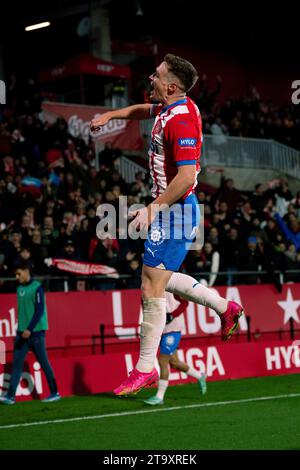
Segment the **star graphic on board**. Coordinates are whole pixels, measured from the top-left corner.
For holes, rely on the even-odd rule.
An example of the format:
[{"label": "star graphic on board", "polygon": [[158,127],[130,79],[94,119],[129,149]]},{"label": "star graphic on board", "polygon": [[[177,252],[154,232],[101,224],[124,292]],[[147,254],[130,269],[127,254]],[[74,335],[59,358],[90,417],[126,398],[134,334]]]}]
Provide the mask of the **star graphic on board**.
[{"label": "star graphic on board", "polygon": [[291,318],[298,322],[300,321],[298,315],[297,310],[300,305],[300,300],[294,300],[293,297],[290,287],[289,289],[288,287],[286,300],[278,301],[277,302],[280,307],[284,310],[284,318],[283,323],[286,324],[289,320]]}]

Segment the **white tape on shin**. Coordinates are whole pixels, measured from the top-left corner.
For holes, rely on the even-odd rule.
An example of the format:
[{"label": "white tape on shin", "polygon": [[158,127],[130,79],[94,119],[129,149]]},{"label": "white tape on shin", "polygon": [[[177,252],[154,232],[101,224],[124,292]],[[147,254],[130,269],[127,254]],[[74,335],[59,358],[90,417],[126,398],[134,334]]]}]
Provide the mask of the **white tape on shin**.
[{"label": "white tape on shin", "polygon": [[136,368],[142,372],[151,372],[154,366],[155,360],[161,337],[166,321],[166,302],[165,298],[154,298],[143,301],[143,321],[141,324],[140,356]]}]

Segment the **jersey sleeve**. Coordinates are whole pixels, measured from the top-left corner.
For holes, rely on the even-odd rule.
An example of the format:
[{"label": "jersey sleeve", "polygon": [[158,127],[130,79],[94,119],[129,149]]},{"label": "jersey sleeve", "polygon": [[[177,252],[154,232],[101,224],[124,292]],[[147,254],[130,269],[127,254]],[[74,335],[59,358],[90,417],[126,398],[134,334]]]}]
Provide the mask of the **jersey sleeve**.
[{"label": "jersey sleeve", "polygon": [[165,130],[165,134],[166,144],[175,161],[177,166],[188,165],[196,165],[200,155],[199,148],[199,139],[201,138],[199,130],[195,124],[195,122],[186,116],[176,116],[167,123]]}]

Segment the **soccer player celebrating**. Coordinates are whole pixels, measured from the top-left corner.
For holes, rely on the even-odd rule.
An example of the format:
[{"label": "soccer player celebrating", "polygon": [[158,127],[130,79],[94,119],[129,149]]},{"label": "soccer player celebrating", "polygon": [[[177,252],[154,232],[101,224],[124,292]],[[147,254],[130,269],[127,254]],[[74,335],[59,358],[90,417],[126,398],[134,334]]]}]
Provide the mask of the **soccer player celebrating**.
[{"label": "soccer player celebrating", "polygon": [[206,374],[202,374],[198,372],[192,367],[185,363],[180,361],[178,355],[177,350],[180,342],[183,325],[183,313],[189,303],[179,297],[166,292],[167,321],[161,338],[160,347],[160,352],[158,357],[160,368],[160,376],[157,393],[153,396],[144,401],[149,405],[159,405],[164,403],[164,396],[168,387],[169,371],[169,365],[175,369],[183,372],[197,380],[202,394],[205,394],[207,390],[206,379]]},{"label": "soccer player celebrating", "polygon": [[7,405],[13,405],[15,402],[15,393],[21,377],[25,358],[30,349],[33,351],[45,374],[50,391],[50,396],[43,400],[45,402],[51,402],[59,400],[61,398],[57,390],[57,386],[53,371],[49,362],[47,355],[45,343],[45,332],[48,328],[47,313],[44,292],[40,283],[31,277],[31,268],[30,263],[24,261],[16,270],[16,277],[20,285],[17,290],[18,310],[18,328],[14,346],[13,363],[10,384],[8,391],[5,397],[1,397],[0,402]]},{"label": "soccer player celebrating", "polygon": [[[202,126],[200,113],[196,105],[186,94],[196,83],[198,76],[194,66],[186,60],[168,53],[150,77],[152,88],[150,99],[157,104],[141,104],[107,112],[91,121],[91,132],[97,132],[112,119],[134,119],[141,120],[155,117],[149,154],[149,162],[153,185],[152,192],[153,202],[146,207],[132,213],[134,219],[129,226],[132,230],[141,231],[149,230],[145,246],[142,275],[143,317],[141,328],[140,357],[135,367],[125,381],[113,391],[118,396],[134,394],[158,381],[158,373],[154,366],[156,355],[166,320],[166,307],[165,290],[175,293],[188,300],[213,308],[221,318],[223,340],[227,340],[236,328],[243,309],[240,305],[220,297],[190,276],[177,272],[187,253],[189,246],[193,242],[199,222],[199,208],[194,192],[200,167],[199,163],[202,140]],[[170,213],[174,203],[182,209],[181,213]],[[170,215],[168,224],[165,216],[169,211]],[[179,237],[179,226],[182,231]]]}]

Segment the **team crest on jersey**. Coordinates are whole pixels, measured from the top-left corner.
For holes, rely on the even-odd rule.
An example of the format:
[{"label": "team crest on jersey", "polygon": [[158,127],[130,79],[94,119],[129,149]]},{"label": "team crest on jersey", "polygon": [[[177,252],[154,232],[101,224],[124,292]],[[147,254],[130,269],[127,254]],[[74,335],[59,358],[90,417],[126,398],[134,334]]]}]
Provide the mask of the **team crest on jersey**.
[{"label": "team crest on jersey", "polygon": [[152,229],[150,235],[150,239],[153,245],[158,245],[162,244],[165,239],[165,230],[160,227],[156,227]]}]

